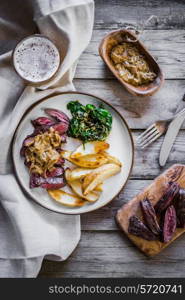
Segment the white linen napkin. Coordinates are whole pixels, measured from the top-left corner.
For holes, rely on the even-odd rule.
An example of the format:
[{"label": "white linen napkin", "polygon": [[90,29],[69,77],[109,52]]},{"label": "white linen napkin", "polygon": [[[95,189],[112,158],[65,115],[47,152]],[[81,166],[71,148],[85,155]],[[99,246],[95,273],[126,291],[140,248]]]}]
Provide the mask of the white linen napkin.
[{"label": "white linen napkin", "polygon": [[[44,97],[52,95],[52,94],[74,89],[72,82],[77,61],[80,55],[87,45],[90,40],[92,32],[94,16],[94,0],[42,0],[38,1],[2,0],[0,6],[1,15],[0,18],[0,50],[2,54],[0,57],[0,277],[35,277],[39,272],[43,258],[54,260],[64,260],[69,256],[76,246],[80,238],[80,216],[69,216],[55,213],[41,207],[26,195],[21,188],[16,180],[11,157],[11,142],[16,127],[22,116],[28,107]],[[62,61],[56,77],[46,85],[41,86],[37,89],[30,86],[25,87],[22,81],[13,69],[11,59],[11,51],[6,52],[15,46],[16,42],[20,39],[34,32],[37,24],[39,32],[47,36],[54,41],[61,53]],[[35,19],[32,22],[32,13]]]}]

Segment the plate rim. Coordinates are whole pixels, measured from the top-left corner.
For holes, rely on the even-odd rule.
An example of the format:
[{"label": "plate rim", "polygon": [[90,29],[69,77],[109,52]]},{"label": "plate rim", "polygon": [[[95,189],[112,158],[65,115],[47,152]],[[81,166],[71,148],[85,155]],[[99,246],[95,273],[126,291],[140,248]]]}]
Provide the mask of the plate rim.
[{"label": "plate rim", "polygon": [[[121,192],[123,190],[129,179],[133,168],[134,163],[134,159],[135,149],[134,142],[131,130],[128,125],[125,119],[117,109],[111,104],[107,101],[103,99],[98,96],[88,93],[84,92],[72,91],[69,91],[65,92],[55,92],[39,100],[28,107],[21,118],[15,130],[13,135],[11,149],[11,153],[13,164],[13,166],[16,178],[18,180],[19,184],[24,191],[31,199],[33,201],[42,207],[52,212],[60,214],[69,215],[80,215],[98,210],[107,205],[115,199]],[[43,205],[30,195],[26,189],[22,184],[17,173],[13,152],[14,154],[15,143],[17,135],[18,130],[22,122],[29,112],[33,110],[34,107],[50,98],[61,95],[65,95],[66,94],[75,94],[84,95],[96,98],[112,108],[120,117],[127,129],[130,138],[132,151],[132,159],[130,169],[126,180],[114,197],[110,199],[107,203],[97,208],[92,209],[89,211],[75,213],[75,211],[70,213],[71,212],[60,212],[57,210],[52,209],[47,207]]]}]

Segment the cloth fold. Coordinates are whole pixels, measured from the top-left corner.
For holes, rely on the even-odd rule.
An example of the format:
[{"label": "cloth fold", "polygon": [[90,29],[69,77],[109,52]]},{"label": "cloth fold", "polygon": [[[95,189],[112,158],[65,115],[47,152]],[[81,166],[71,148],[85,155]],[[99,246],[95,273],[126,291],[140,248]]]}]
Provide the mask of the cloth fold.
[{"label": "cloth fold", "polygon": [[[0,86],[1,94],[0,117],[0,223],[0,277],[33,277],[37,276],[44,258],[55,260],[64,260],[69,256],[76,246],[80,238],[80,216],[69,216],[55,213],[41,207],[26,195],[19,185],[15,177],[11,156],[11,145],[12,139],[15,129],[24,113],[32,104],[45,97],[49,97],[53,94],[75,89],[72,83],[78,59],[80,55],[86,47],[90,40],[92,32],[94,16],[94,2],[91,0],[52,0],[24,1],[16,0],[13,2],[9,0],[2,0],[0,6],[3,17],[0,16],[0,29],[3,23],[3,37],[0,60]],[[29,85],[25,87],[23,82],[15,72],[12,66],[11,57],[11,51],[7,51],[14,47],[18,40],[26,36],[35,32],[36,26],[39,32],[49,37],[57,46],[60,52],[62,60],[61,65],[55,77],[48,83],[37,88]],[[21,2],[22,15],[18,14],[19,18],[15,20],[14,11],[7,11],[7,1],[15,7]],[[24,23],[29,25],[24,28],[22,18],[29,19]],[[7,40],[12,37],[7,46],[5,44],[6,38]],[[24,10],[31,13],[28,15],[24,15]],[[21,35],[15,34],[16,28]]]}]

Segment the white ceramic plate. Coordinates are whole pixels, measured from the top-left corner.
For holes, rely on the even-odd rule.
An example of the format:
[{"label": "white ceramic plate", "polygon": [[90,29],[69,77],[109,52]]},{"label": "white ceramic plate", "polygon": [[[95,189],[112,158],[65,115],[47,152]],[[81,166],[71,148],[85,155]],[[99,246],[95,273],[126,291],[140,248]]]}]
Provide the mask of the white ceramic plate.
[{"label": "white ceramic plate", "polygon": [[[132,137],[127,124],[121,116],[112,106],[100,99],[92,95],[74,92],[69,92],[48,98],[39,102],[25,114],[16,131],[13,143],[13,160],[17,177],[21,185],[31,198],[41,205],[48,209],[59,213],[70,214],[79,214],[89,212],[97,209],[105,205],[118,195],[125,184],[129,176],[133,163],[133,158],[134,154]],[[112,113],[113,119],[113,124],[111,132],[107,140],[110,145],[109,152],[112,155],[116,156],[123,164],[121,172],[105,181],[103,187],[103,191],[99,199],[94,203],[88,203],[81,207],[73,208],[62,205],[51,199],[46,190],[41,188],[29,189],[29,176],[28,169],[25,167],[23,158],[20,157],[20,151],[24,138],[29,134],[33,132],[33,128],[31,124],[31,120],[45,115],[44,110],[46,108],[53,108],[61,110],[68,115],[71,116],[66,107],[67,102],[78,100],[84,105],[89,103],[97,106],[103,103],[106,109],[107,109]],[[80,143],[77,139],[69,138],[63,149],[74,150]],[[65,186],[64,190],[66,190]]]}]

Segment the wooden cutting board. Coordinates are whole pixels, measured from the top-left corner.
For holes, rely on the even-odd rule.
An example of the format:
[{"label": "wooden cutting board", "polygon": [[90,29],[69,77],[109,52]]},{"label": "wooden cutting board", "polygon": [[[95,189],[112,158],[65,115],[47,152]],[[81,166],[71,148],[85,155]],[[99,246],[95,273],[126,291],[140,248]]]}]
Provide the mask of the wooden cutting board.
[{"label": "wooden cutting board", "polygon": [[129,219],[132,215],[136,215],[142,219],[142,213],[140,207],[140,201],[147,197],[154,206],[163,195],[166,190],[168,183],[174,181],[178,183],[180,187],[185,189],[185,165],[176,164],[171,167],[166,171],[155,179],[151,184],[142,191],[126,204],[122,206],[122,208],[118,210],[116,217],[117,222],[121,228],[132,242],[143,252],[148,256],[153,256],[159,253],[178,237],[185,232],[185,228],[177,228],[175,232],[171,241],[167,243],[165,243],[158,241],[148,241],[144,239],[128,233],[128,229]]}]

